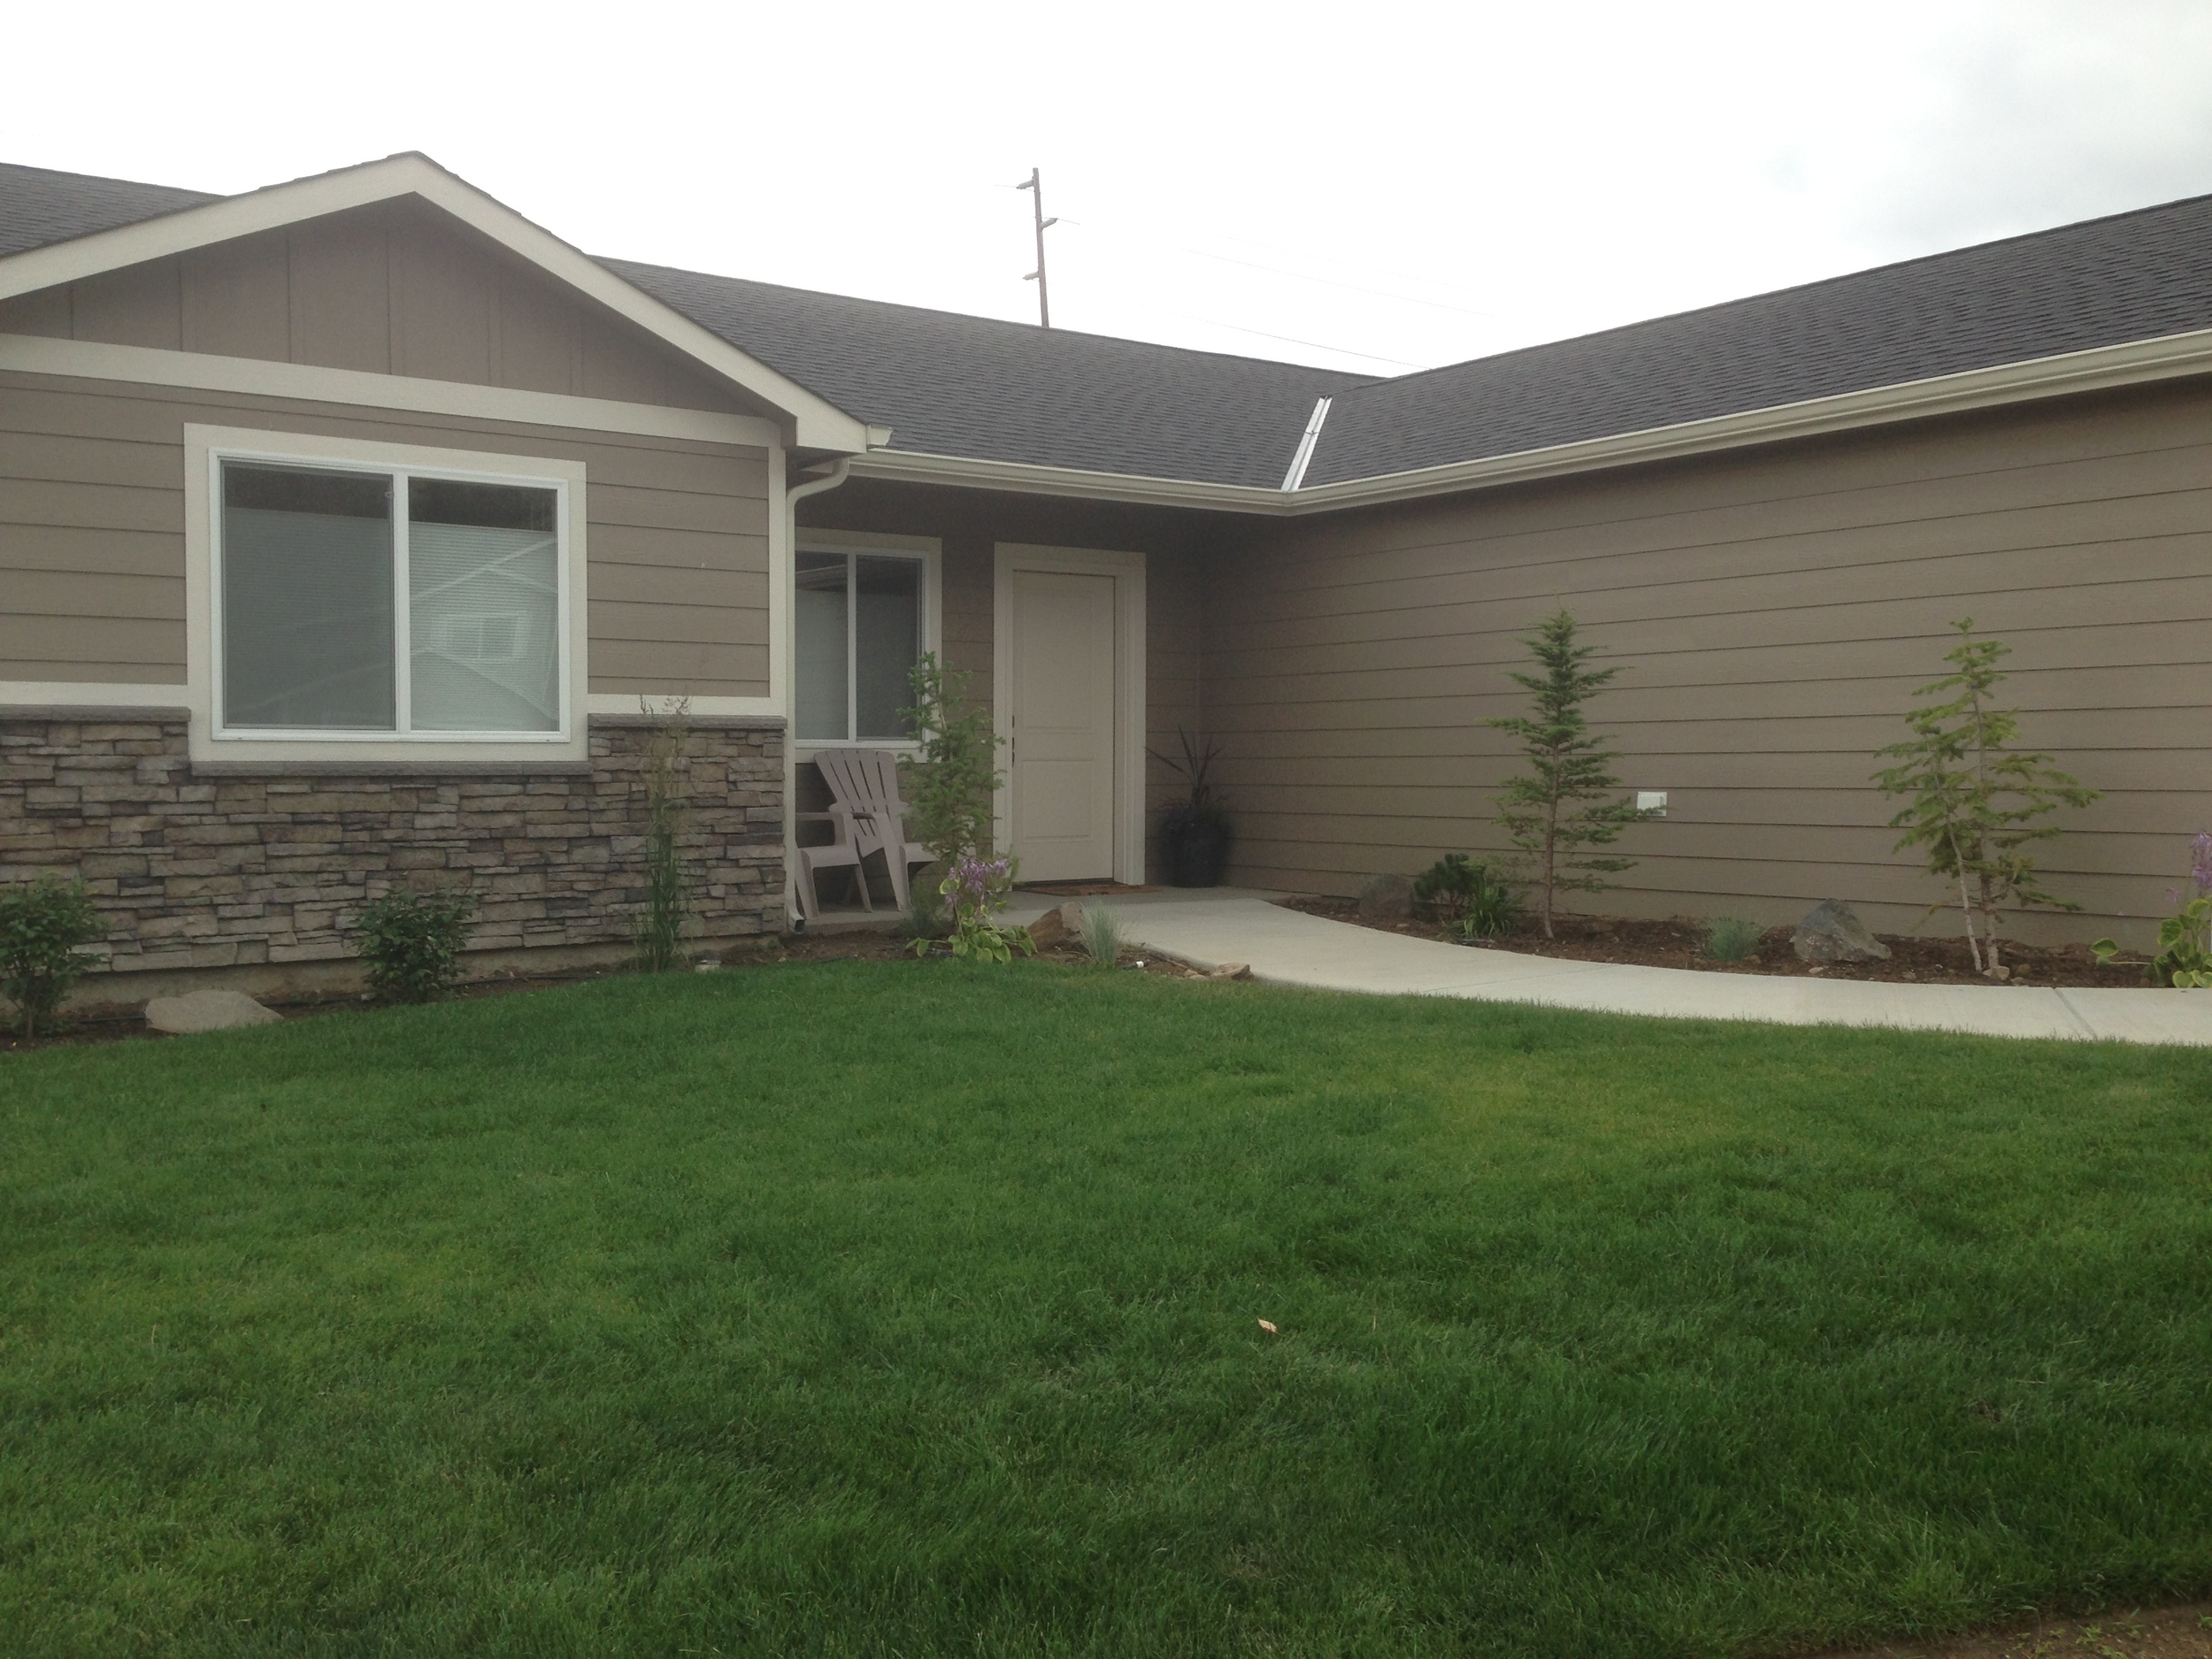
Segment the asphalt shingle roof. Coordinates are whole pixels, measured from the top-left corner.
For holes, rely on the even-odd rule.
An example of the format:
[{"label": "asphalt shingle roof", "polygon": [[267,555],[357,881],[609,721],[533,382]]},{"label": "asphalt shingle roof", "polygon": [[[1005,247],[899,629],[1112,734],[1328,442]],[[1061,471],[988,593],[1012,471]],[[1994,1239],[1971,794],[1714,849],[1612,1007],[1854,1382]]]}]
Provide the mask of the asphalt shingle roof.
[{"label": "asphalt shingle roof", "polygon": [[218,196],[200,192],[0,163],[0,257],[95,234],[217,200]]},{"label": "asphalt shingle roof", "polygon": [[1304,479],[1308,487],[1603,437],[2212,326],[2212,196],[2202,196],[1916,259],[1635,325],[1366,385],[1336,400]]},{"label": "asphalt shingle roof", "polygon": [[859,419],[892,427],[892,449],[1264,488],[1279,487],[1317,400],[1363,382],[1365,376],[846,297],[604,258],[605,267]]},{"label": "asphalt shingle roof", "polygon": [[[1314,486],[1500,456],[2212,326],[2212,196],[2203,196],[1389,380],[863,300],[610,258],[609,270],[856,416],[892,428],[895,450],[1272,489],[1280,484],[1317,397],[1333,403],[1303,483]],[[220,199],[202,193],[0,164],[0,257]]]}]

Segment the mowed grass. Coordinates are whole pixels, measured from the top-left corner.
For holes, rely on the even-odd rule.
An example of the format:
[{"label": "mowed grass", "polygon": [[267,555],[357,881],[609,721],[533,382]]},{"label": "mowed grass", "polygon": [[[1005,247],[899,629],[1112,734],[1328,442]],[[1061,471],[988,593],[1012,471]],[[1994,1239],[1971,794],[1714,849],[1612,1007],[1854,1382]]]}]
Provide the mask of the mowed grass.
[{"label": "mowed grass", "polygon": [[12,1654],[1741,1655],[2212,1590],[2212,1054],[1622,1020],[1461,1003],[1353,999],[1042,967],[833,964],[636,980],[191,1040],[32,1052],[0,1063],[0,1647]]}]

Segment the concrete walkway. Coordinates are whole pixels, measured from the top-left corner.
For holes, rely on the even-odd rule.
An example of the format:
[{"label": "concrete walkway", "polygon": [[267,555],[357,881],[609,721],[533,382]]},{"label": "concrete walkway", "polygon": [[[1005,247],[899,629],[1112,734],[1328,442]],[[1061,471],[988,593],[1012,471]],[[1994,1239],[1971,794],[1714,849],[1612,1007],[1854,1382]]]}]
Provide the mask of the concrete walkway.
[{"label": "concrete walkway", "polygon": [[[1240,961],[1263,981],[1344,992],[1447,996],[1659,1017],[1753,1020],[1788,1025],[1861,1025],[2010,1036],[2212,1046],[2212,993],[2132,988],[2060,989],[2026,987],[1923,985],[1724,973],[1582,962],[1425,941],[1309,916],[1269,902],[1270,895],[1215,888],[1082,900],[1114,905],[1133,942],[1203,969]],[[1057,902],[1022,894],[1010,919],[1027,921]]]}]

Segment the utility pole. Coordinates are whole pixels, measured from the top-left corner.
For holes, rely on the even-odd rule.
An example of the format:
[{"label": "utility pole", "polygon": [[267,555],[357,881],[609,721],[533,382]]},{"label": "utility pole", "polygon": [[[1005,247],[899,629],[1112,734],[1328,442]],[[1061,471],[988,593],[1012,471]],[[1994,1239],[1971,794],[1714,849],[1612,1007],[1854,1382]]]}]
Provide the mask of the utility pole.
[{"label": "utility pole", "polygon": [[1037,281],[1038,286],[1041,326],[1050,328],[1044,231],[1059,221],[1055,218],[1046,218],[1042,209],[1041,172],[1033,166],[1030,178],[1014,188],[1033,192],[1037,268],[1023,280]]}]

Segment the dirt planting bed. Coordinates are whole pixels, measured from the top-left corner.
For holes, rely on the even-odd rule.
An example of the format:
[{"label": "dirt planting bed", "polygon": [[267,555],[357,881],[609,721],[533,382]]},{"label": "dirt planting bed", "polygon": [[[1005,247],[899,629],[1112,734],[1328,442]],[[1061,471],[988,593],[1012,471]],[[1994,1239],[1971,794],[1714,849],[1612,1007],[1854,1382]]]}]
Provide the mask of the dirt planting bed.
[{"label": "dirt planting bed", "polygon": [[[1878,934],[1893,953],[1888,959],[1865,963],[1808,964],[1791,949],[1789,926],[1769,929],[1751,958],[1730,964],[1706,956],[1703,924],[1689,919],[1647,920],[1589,916],[1555,917],[1558,937],[1550,941],[1528,929],[1480,948],[1589,961],[1724,972],[1940,984],[1989,983],[1976,973],[1965,940]],[[2038,947],[2005,941],[2001,949],[2013,985],[2126,988],[2146,985],[2142,959],[2127,957],[2101,967],[2085,945]],[[1289,900],[1290,907],[1310,914],[1418,938],[1458,942],[1441,925],[1420,919],[1387,923],[1364,921],[1352,900],[1310,897]]]}]

